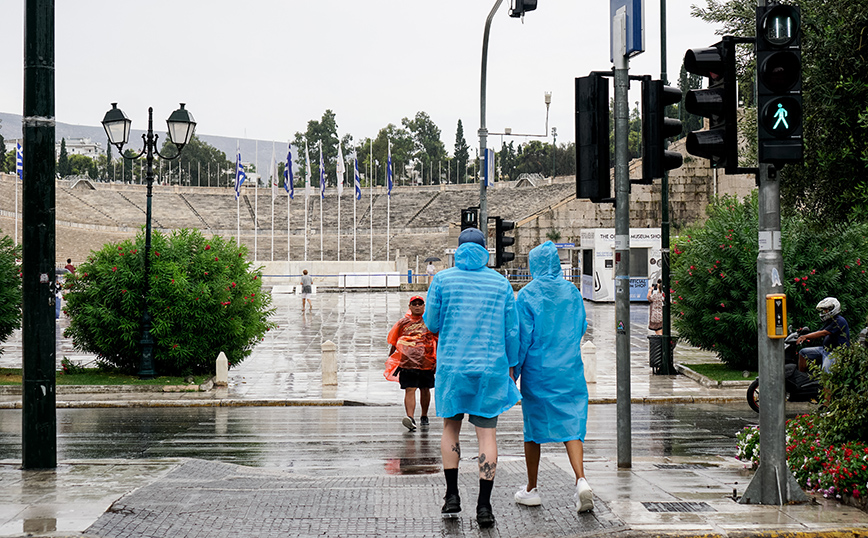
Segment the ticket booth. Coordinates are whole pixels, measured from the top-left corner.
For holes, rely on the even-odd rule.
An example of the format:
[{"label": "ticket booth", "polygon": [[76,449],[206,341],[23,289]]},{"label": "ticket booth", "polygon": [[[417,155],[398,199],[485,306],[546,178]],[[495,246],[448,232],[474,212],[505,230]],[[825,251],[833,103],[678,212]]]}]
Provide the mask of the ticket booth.
[{"label": "ticket booth", "polygon": [[[581,290],[583,298],[597,302],[615,302],[615,232],[613,228],[581,230]],[[661,234],[659,228],[630,229],[630,301],[647,301],[649,282],[654,283],[662,274],[661,247]]]}]

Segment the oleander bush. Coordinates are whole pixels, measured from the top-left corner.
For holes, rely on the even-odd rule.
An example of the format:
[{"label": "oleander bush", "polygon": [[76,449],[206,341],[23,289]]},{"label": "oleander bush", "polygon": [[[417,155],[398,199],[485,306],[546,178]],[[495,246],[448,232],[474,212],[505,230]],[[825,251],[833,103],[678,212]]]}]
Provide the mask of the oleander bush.
[{"label": "oleander bush", "polygon": [[[701,225],[690,227],[672,243],[673,282],[671,291],[673,322],[679,336],[693,346],[713,352],[734,370],[754,370],[758,368],[757,311],[758,197],[755,192],[743,200],[727,196],[716,199],[707,208],[708,220]],[[784,273],[780,276],[787,299],[788,324],[794,327],[807,326],[815,330],[822,326],[814,306],[824,297],[834,296],[841,302],[843,314],[850,324],[854,338],[863,325],[868,304],[864,299],[868,294],[868,223],[826,223],[822,226],[816,226],[796,215],[781,217],[781,243]]]},{"label": "oleander bush", "polygon": [[[4,342],[15,330],[20,327],[22,298],[21,269],[19,262],[20,252],[20,247],[14,244],[13,240],[8,235],[0,237],[0,342]],[[0,355],[4,349],[0,347]]]},{"label": "oleander bush", "polygon": [[[207,239],[196,230],[183,229],[167,234],[153,232],[150,267],[150,312],[155,343],[154,353],[155,369],[158,375],[187,375],[213,372],[215,360],[221,350],[226,354],[230,367],[236,366],[249,356],[254,346],[273,325],[268,319],[272,311],[270,294],[262,290],[261,274],[246,258],[247,248],[217,236]],[[128,373],[137,373],[141,356],[142,315],[144,302],[144,233],[140,232],[135,239],[105,245],[100,251],[92,252],[87,261],[78,267],[75,274],[68,275],[64,288],[64,314],[71,318],[65,335],[72,338],[75,349],[96,354],[100,362]]]}]

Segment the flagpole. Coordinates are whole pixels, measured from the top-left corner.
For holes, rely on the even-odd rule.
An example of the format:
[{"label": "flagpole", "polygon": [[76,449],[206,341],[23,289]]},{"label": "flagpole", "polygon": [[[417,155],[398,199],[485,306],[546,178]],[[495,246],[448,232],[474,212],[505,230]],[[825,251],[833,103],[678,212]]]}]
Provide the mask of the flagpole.
[{"label": "flagpole", "polygon": [[386,172],[387,194],[387,222],[386,245],[386,261],[390,261],[390,206],[392,182],[391,143],[390,139],[388,139],[388,151]]},{"label": "flagpole", "polygon": [[254,194],[255,203],[254,204],[254,262],[257,262],[258,246],[258,185],[261,175],[260,177],[258,162],[258,139],[255,142],[255,160],[256,176]]},{"label": "flagpole", "polygon": [[354,153],[354,170],[353,211],[353,262],[357,261],[357,242],[356,244],[357,234],[356,230],[357,226],[356,207],[358,197],[360,194],[360,185],[358,175],[357,156],[358,158],[358,147]]},{"label": "flagpole", "polygon": [[311,177],[308,143],[307,139],[305,137],[305,162],[306,166],[305,187],[305,202],[304,207],[305,211],[304,222],[304,261],[308,261],[308,239],[309,201],[310,179]]},{"label": "flagpole", "polygon": [[319,161],[320,175],[320,197],[319,201],[320,211],[320,245],[321,261],[324,261],[324,254],[323,249],[324,245],[323,240],[323,207],[325,186],[324,183],[325,179],[323,158],[322,151],[322,139],[319,142],[320,157]]},{"label": "flagpole", "polygon": [[285,182],[284,187],[287,194],[287,275],[290,275],[291,245],[291,205],[292,193],[294,193],[294,189],[292,173],[291,144],[288,140],[287,161],[284,176]]},{"label": "flagpole", "polygon": [[276,186],[275,179],[276,181],[275,158],[275,143],[273,140],[272,147],[272,154],[270,166],[271,198],[271,261],[274,262],[274,202],[276,195]]},{"label": "flagpole", "polygon": [[369,174],[370,212],[369,213],[370,225],[370,261],[373,261],[373,186],[374,174],[373,147],[373,139],[370,139],[370,160],[371,174]]},{"label": "flagpole", "polygon": [[237,139],[236,158],[235,196],[236,202],[237,225],[236,240],[236,246],[240,246],[240,189],[238,168],[240,164],[240,143]]}]

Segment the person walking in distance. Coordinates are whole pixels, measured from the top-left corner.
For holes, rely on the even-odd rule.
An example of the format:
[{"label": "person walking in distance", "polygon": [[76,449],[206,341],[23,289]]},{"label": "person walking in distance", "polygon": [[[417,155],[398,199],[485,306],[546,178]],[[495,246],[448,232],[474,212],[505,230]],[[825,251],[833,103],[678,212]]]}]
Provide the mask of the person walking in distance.
[{"label": "person walking in distance", "polygon": [[519,362],[515,372],[521,382],[524,446],[528,479],[527,485],[514,494],[515,503],[537,507],[542,501],[537,486],[540,457],[540,444],[563,442],[576,478],[576,486],[573,496],[578,513],[594,509],[593,493],[585,478],[583,466],[583,444],[585,436],[589,401],[581,354],[581,340],[587,328],[586,315],[581,294],[576,287],[563,278],[557,249],[550,240],[531,250],[528,257],[530,270],[533,280],[519,292],[516,300],[520,323],[520,339]]},{"label": "person walking in distance", "polygon": [[650,288],[647,295],[647,299],[650,303],[649,310],[649,330],[654,331],[658,335],[662,335],[663,319],[663,305],[665,297],[662,288],[662,280],[658,279],[656,283]]},{"label": "person walking in distance", "polygon": [[492,527],[496,521],[490,504],[497,463],[496,425],[499,415],[516,404],[520,397],[511,370],[518,363],[519,324],[512,287],[505,277],[487,267],[489,256],[483,233],[474,227],[461,231],[455,257],[455,266],[439,272],[435,275],[429,288],[424,321],[429,330],[438,334],[436,382],[435,395],[437,416],[445,419],[441,441],[441,452],[446,482],[446,492],[441,510],[442,517],[457,517],[461,510],[458,482],[458,469],[460,458],[459,434],[465,414],[476,429],[478,449],[479,493],[477,503],[477,522],[481,528]]},{"label": "person walking in distance", "polygon": [[305,300],[307,303],[311,312],[312,312],[312,304],[310,298],[312,291],[312,278],[308,274],[308,270],[303,270],[303,272],[300,283],[301,287],[302,308],[302,312],[306,311],[305,310]]},{"label": "person walking in distance", "polygon": [[401,422],[410,432],[415,431],[417,427],[414,417],[416,402],[416,390],[420,391],[420,425],[425,431],[429,426],[428,412],[430,403],[430,389],[435,386],[436,349],[437,337],[427,329],[422,318],[425,308],[424,299],[420,296],[413,296],[410,300],[408,313],[394,325],[388,334],[387,341],[391,345],[389,357],[386,362],[386,370],[384,374],[387,379],[400,382],[400,387],[405,390],[404,401],[406,415]]}]

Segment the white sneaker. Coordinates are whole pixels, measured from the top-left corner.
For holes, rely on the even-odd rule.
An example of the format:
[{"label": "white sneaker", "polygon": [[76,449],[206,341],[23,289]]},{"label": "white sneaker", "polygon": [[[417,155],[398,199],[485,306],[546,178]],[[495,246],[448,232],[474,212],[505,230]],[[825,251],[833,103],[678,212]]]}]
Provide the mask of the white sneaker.
[{"label": "white sneaker", "polygon": [[536,487],[527,492],[526,486],[521,488],[515,493],[514,498],[516,503],[527,506],[537,506],[541,505],[541,499]]},{"label": "white sneaker", "polygon": [[416,425],[415,420],[411,417],[407,416],[402,419],[402,424],[411,432],[415,431],[416,429]]},{"label": "white sneaker", "polygon": [[593,494],[593,490],[588,484],[585,478],[579,478],[576,487],[576,491],[574,494],[574,500],[576,503],[576,509],[579,513],[591,511],[594,507]]}]

